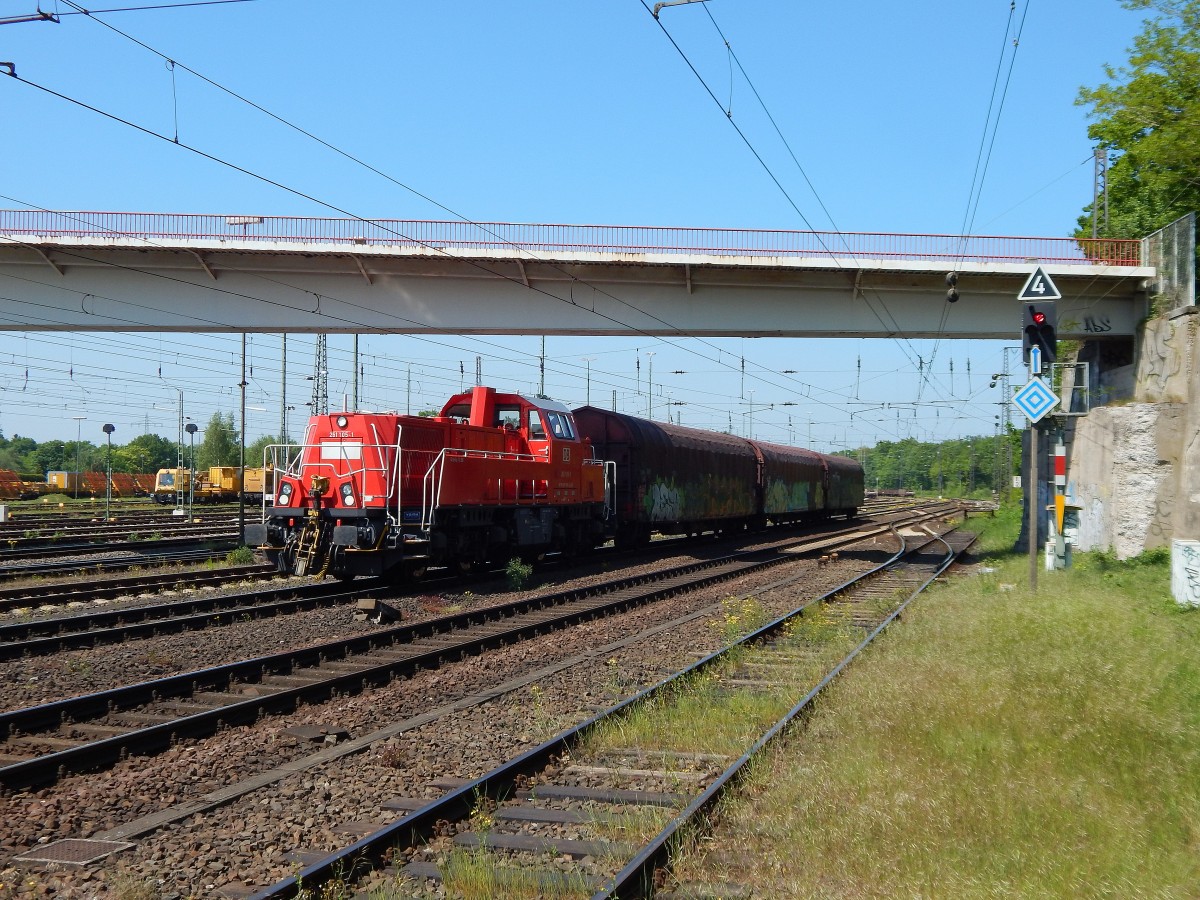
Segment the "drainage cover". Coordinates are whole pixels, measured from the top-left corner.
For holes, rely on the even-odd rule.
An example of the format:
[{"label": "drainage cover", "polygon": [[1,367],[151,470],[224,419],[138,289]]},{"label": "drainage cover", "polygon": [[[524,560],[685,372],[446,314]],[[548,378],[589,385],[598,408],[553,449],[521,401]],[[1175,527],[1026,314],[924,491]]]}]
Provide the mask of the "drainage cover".
[{"label": "drainage cover", "polygon": [[87,865],[111,854],[136,846],[132,843],[126,842],[79,839],[66,839],[34,848],[15,857],[14,861],[64,864],[69,865]]}]

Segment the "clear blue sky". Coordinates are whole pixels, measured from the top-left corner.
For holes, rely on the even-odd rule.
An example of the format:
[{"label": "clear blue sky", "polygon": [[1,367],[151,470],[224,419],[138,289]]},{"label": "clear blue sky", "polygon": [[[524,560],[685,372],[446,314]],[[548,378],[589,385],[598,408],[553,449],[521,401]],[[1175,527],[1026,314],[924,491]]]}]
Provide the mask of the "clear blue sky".
[{"label": "clear blue sky", "polygon": [[[358,215],[397,218],[505,221],[1058,236],[1068,234],[1092,192],[1092,151],[1077,91],[1105,80],[1104,64],[1122,65],[1141,19],[1112,0],[999,0],[827,3],[798,0],[716,0],[664,9],[660,18],[682,55],[639,0],[348,4],[297,0],[259,0],[215,6],[108,14],[98,19],[368,163],[436,204],[328,151],[84,15],[63,15],[61,23],[0,24],[0,57],[30,81],[168,136]],[[548,339],[545,392],[574,405],[584,402],[589,364],[592,402],[646,414],[648,369],[653,366],[655,417],[664,418],[668,398],[685,423],[827,448],[911,437],[926,440],[991,433],[1001,394],[987,383],[1001,365],[1003,343],[777,340],[656,343],[643,338]],[[329,215],[329,209],[15,81],[0,77],[5,138],[0,207],[270,215]],[[186,413],[203,427],[215,409],[236,413],[241,344],[236,336],[0,333],[0,431],[33,437],[101,440],[104,421],[117,425],[116,444],[149,430],[174,438],[178,390],[184,391]],[[482,363],[485,381],[506,389],[537,390],[540,338],[417,338],[363,335],[362,407],[421,409],[440,405]],[[279,336],[253,335],[247,438],[279,431],[280,395]],[[298,334],[287,341],[291,430],[299,431],[311,382],[313,339]],[[350,336],[330,336],[330,403],[351,390]],[[0,0],[0,17],[33,12],[35,0]],[[971,203],[978,162],[987,164],[976,206]],[[0,298],[19,296],[20,284],[0,278]],[[140,0],[95,0],[95,9],[136,5]],[[41,0],[45,10],[70,13],[63,0]],[[923,383],[914,354],[934,372]]]}]

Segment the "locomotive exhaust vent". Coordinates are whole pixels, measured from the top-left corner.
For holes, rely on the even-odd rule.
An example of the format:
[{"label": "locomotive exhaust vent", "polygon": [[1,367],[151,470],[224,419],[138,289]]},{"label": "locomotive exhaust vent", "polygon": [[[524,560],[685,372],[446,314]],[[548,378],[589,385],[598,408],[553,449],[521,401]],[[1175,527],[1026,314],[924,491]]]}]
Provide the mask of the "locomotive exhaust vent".
[{"label": "locomotive exhaust vent", "polygon": [[114,853],[134,847],[135,844],[128,842],[79,839],[66,839],[35,848],[15,857],[15,861],[81,866],[88,865]]}]

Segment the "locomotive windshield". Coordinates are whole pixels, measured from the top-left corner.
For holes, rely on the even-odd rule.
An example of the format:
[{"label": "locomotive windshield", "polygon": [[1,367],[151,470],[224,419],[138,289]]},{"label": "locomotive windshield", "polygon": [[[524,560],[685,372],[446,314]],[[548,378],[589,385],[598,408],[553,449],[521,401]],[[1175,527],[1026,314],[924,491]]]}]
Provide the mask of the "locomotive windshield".
[{"label": "locomotive windshield", "polygon": [[556,438],[572,440],[575,438],[574,432],[570,416],[564,413],[550,411],[546,411],[546,416],[551,432]]}]

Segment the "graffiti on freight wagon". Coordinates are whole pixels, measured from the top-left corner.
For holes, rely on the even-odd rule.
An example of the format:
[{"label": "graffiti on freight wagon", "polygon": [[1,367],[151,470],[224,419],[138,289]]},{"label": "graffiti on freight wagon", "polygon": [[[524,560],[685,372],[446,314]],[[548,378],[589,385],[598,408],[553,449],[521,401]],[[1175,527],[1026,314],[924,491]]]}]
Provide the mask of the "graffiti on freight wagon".
[{"label": "graffiti on freight wagon", "polygon": [[778,479],[770,482],[767,487],[765,501],[765,510],[768,514],[773,513],[798,512],[823,507],[822,485],[802,482],[789,485],[785,480]]}]

